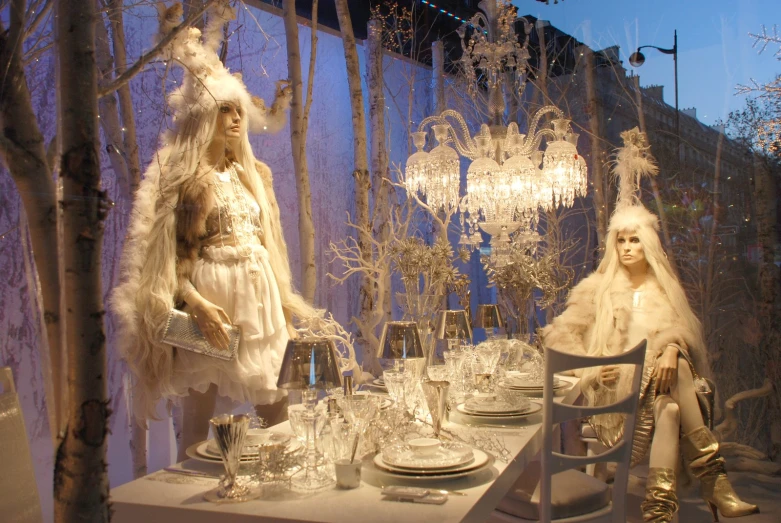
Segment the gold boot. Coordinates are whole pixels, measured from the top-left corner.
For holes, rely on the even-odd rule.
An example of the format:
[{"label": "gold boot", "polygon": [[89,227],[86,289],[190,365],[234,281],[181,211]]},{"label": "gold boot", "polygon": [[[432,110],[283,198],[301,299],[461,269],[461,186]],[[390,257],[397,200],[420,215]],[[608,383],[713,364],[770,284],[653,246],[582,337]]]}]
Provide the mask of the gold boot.
[{"label": "gold boot", "polygon": [[655,468],[650,468],[646,484],[646,492],[644,501],[641,504],[641,509],[643,513],[643,521],[657,523],[667,523],[672,521],[674,515],[678,509],[678,504],[676,492],[676,487],[675,470],[668,468]]},{"label": "gold boot", "polygon": [[743,502],[735,492],[727,477],[724,458],[720,456],[718,442],[710,430],[703,426],[682,437],[681,446],[684,458],[690,463],[692,471],[701,481],[701,492],[704,499],[708,504],[715,521],[718,522],[718,513],[727,518],[743,516],[759,512],[758,506]]}]

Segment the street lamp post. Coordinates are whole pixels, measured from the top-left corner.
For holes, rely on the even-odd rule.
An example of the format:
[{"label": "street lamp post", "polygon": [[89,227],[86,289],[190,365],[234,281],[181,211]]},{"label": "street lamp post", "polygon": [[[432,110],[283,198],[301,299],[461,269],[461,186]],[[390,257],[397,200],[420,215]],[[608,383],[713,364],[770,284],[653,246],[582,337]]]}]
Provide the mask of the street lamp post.
[{"label": "street lamp post", "polygon": [[645,56],[640,50],[644,48],[653,48],[665,54],[672,54],[674,61],[674,77],[675,107],[676,129],[679,153],[680,157],[680,141],[681,137],[680,128],[680,116],[678,102],[678,62],[677,29],[674,32],[674,44],[672,49],[666,49],[650,45],[640,46],[629,58],[630,64],[634,67],[640,67],[645,61]]}]

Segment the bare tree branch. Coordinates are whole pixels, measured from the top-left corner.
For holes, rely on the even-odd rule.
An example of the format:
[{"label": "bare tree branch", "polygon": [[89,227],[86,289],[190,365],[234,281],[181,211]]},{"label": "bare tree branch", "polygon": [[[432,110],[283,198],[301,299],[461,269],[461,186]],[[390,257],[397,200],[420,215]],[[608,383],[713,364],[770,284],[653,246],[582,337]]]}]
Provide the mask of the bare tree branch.
[{"label": "bare tree branch", "polygon": [[193,10],[183,22],[174,28],[164,37],[149,51],[140,57],[136,62],[110,83],[102,87],[97,94],[99,98],[109,94],[126,84],[136,75],[153,59],[161,53],[164,48],[168,45],[184,30],[192,26],[216,0],[207,0],[199,9]]}]

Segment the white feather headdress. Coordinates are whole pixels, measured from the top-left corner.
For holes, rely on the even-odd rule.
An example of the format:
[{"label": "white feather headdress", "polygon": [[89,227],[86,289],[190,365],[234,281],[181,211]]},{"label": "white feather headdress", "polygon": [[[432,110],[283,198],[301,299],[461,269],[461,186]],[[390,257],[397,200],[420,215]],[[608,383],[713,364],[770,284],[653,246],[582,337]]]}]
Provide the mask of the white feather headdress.
[{"label": "white feather headdress", "polygon": [[615,211],[611,217],[608,229],[612,231],[632,230],[638,227],[650,227],[657,231],[659,230],[658,218],[644,207],[640,198],[640,191],[642,176],[655,176],[658,172],[658,168],[650,152],[650,148],[645,135],[636,127],[620,133],[624,144],[617,152],[614,174],[618,179],[619,189]]},{"label": "white feather headdress", "polygon": [[[170,63],[181,66],[184,72],[181,86],[168,95],[168,102],[174,114],[174,123],[180,123],[200,112],[213,111],[219,102],[226,101],[238,103],[245,110],[249,132],[275,132],[285,125],[285,111],[290,105],[289,91],[279,89],[274,103],[269,109],[261,98],[249,94],[240,73],[231,73],[218,57],[218,51],[223,39],[223,27],[236,18],[235,11],[226,0],[217,0],[205,12],[206,21],[203,32],[193,26],[176,36],[165,51],[165,57]],[[161,2],[158,7],[160,39],[181,22],[183,10],[180,3],[167,7]]]}]

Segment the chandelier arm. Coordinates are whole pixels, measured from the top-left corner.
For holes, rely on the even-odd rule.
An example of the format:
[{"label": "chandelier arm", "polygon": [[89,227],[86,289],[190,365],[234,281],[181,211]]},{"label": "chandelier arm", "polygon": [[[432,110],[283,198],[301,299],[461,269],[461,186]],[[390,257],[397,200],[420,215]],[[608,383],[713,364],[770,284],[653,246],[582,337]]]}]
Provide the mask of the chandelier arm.
[{"label": "chandelier arm", "polygon": [[538,110],[533,119],[528,130],[527,136],[531,136],[535,135],[540,119],[545,115],[552,112],[553,114],[559,118],[563,118],[565,116],[563,112],[557,107],[552,105],[548,105]]},{"label": "chandelier arm", "polygon": [[[476,30],[481,32],[486,30],[488,33],[489,40],[493,38],[493,30],[491,26],[490,22],[483,12],[477,11],[467,23],[472,26]],[[476,22],[482,22],[482,26]]]},{"label": "chandelier arm", "polygon": [[[440,120],[448,124],[457,149],[464,156],[474,159],[479,153],[476,143],[471,136],[465,120],[461,114],[456,111],[451,109],[447,109],[440,114]],[[458,124],[463,135],[463,141],[460,140],[455,128],[446,119],[448,116],[454,119]]]},{"label": "chandelier arm", "polygon": [[525,156],[529,156],[538,150],[544,137],[555,139],[556,136],[553,130],[549,129],[542,129],[535,134],[531,139],[533,141],[529,142],[528,136],[521,151]]},{"label": "chandelier arm", "polygon": [[428,125],[433,122],[440,122],[441,120],[440,116],[438,115],[432,115],[422,120],[418,127],[418,132],[421,132],[425,130],[424,128]]}]

